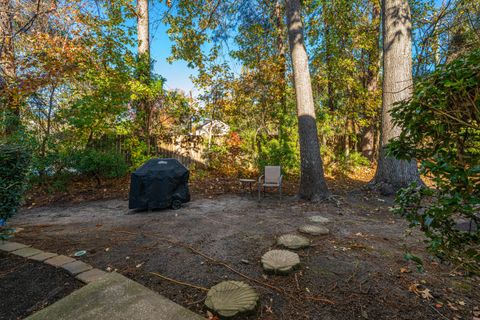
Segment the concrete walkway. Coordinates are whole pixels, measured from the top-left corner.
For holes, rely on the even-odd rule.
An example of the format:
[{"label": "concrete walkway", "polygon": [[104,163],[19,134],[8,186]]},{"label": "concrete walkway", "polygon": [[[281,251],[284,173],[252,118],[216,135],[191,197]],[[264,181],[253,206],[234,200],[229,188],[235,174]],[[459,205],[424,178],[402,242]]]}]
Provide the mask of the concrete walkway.
[{"label": "concrete walkway", "polygon": [[85,286],[59,301],[27,318],[29,320],[41,320],[46,319],[69,320],[73,319],[82,320],[91,319],[140,320],[200,320],[204,318],[135,282],[117,273],[110,273],[100,279]]},{"label": "concrete walkway", "polygon": [[204,318],[139,284],[117,273],[106,273],[74,258],[49,252],[45,252],[17,242],[0,241],[0,250],[29,259],[49,264],[55,267],[64,269],[73,276],[87,285],[27,318],[37,320],[42,319],[69,320],[73,319],[80,320],[94,320],[98,319],[117,320],[199,320]]}]

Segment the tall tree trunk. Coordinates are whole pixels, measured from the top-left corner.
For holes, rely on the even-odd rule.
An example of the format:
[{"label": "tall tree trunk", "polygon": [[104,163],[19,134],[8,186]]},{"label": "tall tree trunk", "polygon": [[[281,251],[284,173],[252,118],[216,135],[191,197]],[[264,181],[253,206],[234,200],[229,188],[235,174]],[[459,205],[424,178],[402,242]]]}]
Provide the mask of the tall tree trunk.
[{"label": "tall tree trunk", "polygon": [[332,113],[334,110],[334,99],[332,71],[332,63],[331,59],[332,55],[331,37],[330,33],[331,33],[329,20],[327,16],[327,5],[328,4],[324,3],[323,13],[324,31],[325,55],[326,74],[327,82],[327,104],[328,108]]},{"label": "tall tree trunk", "polygon": [[294,79],[296,97],[300,146],[301,168],[301,177],[299,191],[299,196],[304,199],[315,201],[327,197],[329,193],[324,177],[316,124],[316,120],[307,54],[304,43],[302,22],[300,0],[286,0],[286,10],[288,33]]},{"label": "tall tree trunk", "polygon": [[[150,61],[149,25],[149,7],[148,0],[137,0],[137,26],[138,48],[139,68],[138,72],[140,81],[147,85],[150,81],[150,68],[151,70]],[[150,155],[151,144],[150,133],[151,111],[151,107],[149,101],[139,101],[139,107],[141,111],[141,123],[144,139],[147,146],[147,151]]]},{"label": "tall tree trunk", "polygon": [[287,88],[286,73],[287,69],[286,60],[286,52],[284,40],[285,30],[285,26],[282,18],[283,16],[282,9],[281,0],[276,0],[275,5],[276,38],[277,53],[279,67],[278,74],[278,80],[277,84],[279,89],[280,95],[280,104],[282,112],[279,121],[278,130],[279,136],[279,140],[282,145],[288,141],[288,138],[284,131],[285,124],[285,120],[287,115]]},{"label": "tall tree trunk", "polygon": [[0,103],[2,103],[2,110],[3,116],[6,121],[5,134],[9,135],[17,131],[20,124],[20,107],[18,94],[15,91],[16,73],[15,56],[13,36],[14,34],[13,26],[14,10],[11,0],[0,0],[0,90],[1,96]]},{"label": "tall tree trunk", "polygon": [[[372,4],[371,22],[372,26],[372,31],[375,32],[375,45],[368,55],[368,66],[366,74],[365,86],[368,93],[368,99],[367,101],[371,103],[376,101],[376,97],[380,75],[380,54],[379,41],[381,37],[380,30],[380,10],[379,3],[375,0],[374,0]],[[370,125],[362,130],[360,141],[360,150],[363,156],[372,161],[375,157],[375,137],[376,115],[373,118],[369,119]]]},{"label": "tall tree trunk", "polygon": [[407,0],[382,0],[383,40],[383,77],[382,113],[381,142],[379,159],[376,174],[374,180],[375,184],[388,185],[390,190],[397,190],[400,188],[408,186],[411,182],[419,181],[419,176],[416,164],[416,161],[403,161],[386,155],[385,148],[391,139],[399,136],[401,132],[401,128],[393,124],[390,112],[394,103],[410,98],[412,94],[413,85],[412,76],[412,41],[411,36],[412,28],[409,4]]},{"label": "tall tree trunk", "polygon": [[149,31],[149,7],[148,0],[137,0],[137,26],[138,48],[138,55],[141,60],[145,64],[142,69],[143,74],[142,75],[148,78],[150,77],[150,54]]}]

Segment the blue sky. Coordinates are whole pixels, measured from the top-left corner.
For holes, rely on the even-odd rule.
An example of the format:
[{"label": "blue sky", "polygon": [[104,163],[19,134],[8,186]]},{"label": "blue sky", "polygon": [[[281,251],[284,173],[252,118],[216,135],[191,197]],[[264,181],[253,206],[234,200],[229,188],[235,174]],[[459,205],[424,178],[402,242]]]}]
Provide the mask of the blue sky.
[{"label": "blue sky", "polygon": [[183,61],[176,61],[171,64],[167,62],[167,58],[170,56],[172,43],[169,39],[167,33],[167,26],[160,21],[160,18],[163,14],[166,6],[162,3],[150,4],[150,33],[151,41],[150,45],[151,57],[155,60],[154,67],[154,73],[158,74],[167,79],[166,86],[167,89],[183,89],[187,94],[191,90],[195,93],[194,86],[190,78],[191,74],[196,74],[195,70],[187,67],[187,63]]}]

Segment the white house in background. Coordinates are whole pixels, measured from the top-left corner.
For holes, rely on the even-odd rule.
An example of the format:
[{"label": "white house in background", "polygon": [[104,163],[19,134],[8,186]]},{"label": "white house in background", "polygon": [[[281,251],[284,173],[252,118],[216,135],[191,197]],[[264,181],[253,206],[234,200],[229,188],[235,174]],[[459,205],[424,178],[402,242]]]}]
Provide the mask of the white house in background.
[{"label": "white house in background", "polygon": [[223,136],[229,133],[230,129],[229,125],[221,121],[217,120],[216,120],[205,119],[204,122],[197,127],[193,135],[206,137],[210,138],[214,136]]}]

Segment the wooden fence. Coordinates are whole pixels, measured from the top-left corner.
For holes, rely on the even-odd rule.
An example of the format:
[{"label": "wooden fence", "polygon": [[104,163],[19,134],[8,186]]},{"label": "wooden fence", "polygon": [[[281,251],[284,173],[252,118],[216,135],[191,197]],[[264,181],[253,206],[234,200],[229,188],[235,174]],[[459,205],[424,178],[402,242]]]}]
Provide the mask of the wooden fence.
[{"label": "wooden fence", "polygon": [[[152,154],[157,157],[166,158],[175,158],[188,168],[194,164],[197,166],[207,166],[206,160],[204,157],[204,153],[203,138],[200,136],[179,136],[168,140],[152,137],[151,142]],[[124,146],[126,138],[125,136],[115,136],[115,150],[124,156],[127,163],[130,163],[130,155]]]}]

